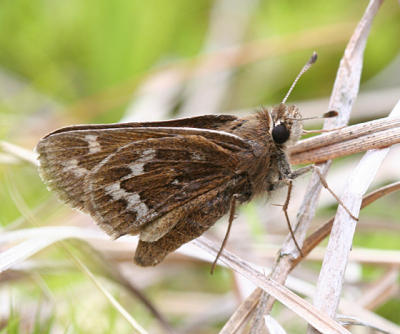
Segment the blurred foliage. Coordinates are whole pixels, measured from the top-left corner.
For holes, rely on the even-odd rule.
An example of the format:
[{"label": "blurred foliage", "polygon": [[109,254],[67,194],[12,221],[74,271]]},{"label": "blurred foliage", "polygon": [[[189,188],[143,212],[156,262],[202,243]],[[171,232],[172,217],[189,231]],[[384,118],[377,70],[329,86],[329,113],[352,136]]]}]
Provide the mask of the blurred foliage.
[{"label": "blurred foliage", "polygon": [[[81,99],[134,80],[155,67],[197,55],[201,50],[207,30],[212,1],[194,1],[176,0],[166,3],[160,0],[140,1],[119,0],[115,1],[73,0],[66,2],[52,1],[8,0],[0,3],[0,62],[3,68],[18,76],[36,90],[43,93],[67,106],[76,103]],[[261,1],[251,20],[245,39],[251,41],[272,37],[292,35],[323,26],[347,23],[357,24],[367,2],[350,2],[342,0],[331,3],[304,1],[283,1],[275,2]],[[259,74],[260,64],[250,64],[241,68],[236,78],[236,83],[241,89],[229,98],[229,108],[233,109],[255,105],[275,103],[280,100],[300,67],[310,54],[312,50],[303,50],[287,53],[283,50],[279,57],[266,60],[265,69]],[[373,26],[365,56],[364,79],[370,78],[389,63],[396,55],[400,47],[397,36],[400,29],[399,12],[394,1],[387,1],[383,5]],[[315,49],[320,53],[320,61],[293,93],[293,99],[328,95],[330,91],[345,42],[335,45],[319,47],[323,40],[316,40]],[[118,121],[120,114],[113,114],[112,121]],[[276,92],[277,79],[281,88]],[[9,110],[9,112],[23,112],[23,110]],[[122,105],[130,102],[128,96]],[[243,105],[243,99],[250,104]]]},{"label": "blurred foliage", "polygon": [[[0,138],[32,148],[40,137],[53,128],[54,124],[74,122],[118,122],[147,74],[202,56],[210,20],[215,1],[159,0],[138,1],[126,0],[73,0],[65,1],[43,0],[2,0],[0,6]],[[337,67],[347,41],[367,5],[367,1],[271,1],[263,0],[258,3],[244,34],[243,44],[261,40],[288,38],[287,47],[270,50],[270,57],[236,68],[220,112],[243,108],[252,108],[261,104],[270,105],[280,101],[300,68],[314,49],[319,52],[319,61],[296,88],[290,100],[311,99],[328,96],[331,91]],[[25,278],[13,287],[17,306],[26,301],[33,305],[34,326],[27,329],[21,320],[27,312],[11,304],[7,325],[2,321],[2,333],[48,333],[53,325],[65,333],[129,333],[130,327],[78,269],[72,265],[72,270],[27,273],[41,279],[41,285],[32,284],[31,278]],[[30,227],[34,222],[24,219],[24,207],[33,211],[40,224],[46,225],[60,208],[47,200],[50,196],[32,166],[25,164],[1,164],[0,166],[0,222],[2,226]],[[397,1],[385,1],[374,23],[365,54],[363,81],[371,79],[390,64],[400,52],[400,11]],[[208,276],[209,266],[197,266],[184,276],[176,277],[172,276],[151,288],[149,294],[156,303],[159,290],[202,290],[221,295],[231,290],[231,278],[227,270],[218,270],[214,276]],[[108,286],[115,296],[143,326],[154,326],[154,321],[146,308],[110,282]],[[399,236],[382,233],[356,235],[355,246],[399,249]],[[365,215],[398,220],[400,212],[395,203],[400,197],[393,195],[390,205],[378,204],[366,210]],[[341,42],[329,43],[320,31],[325,26],[337,27],[338,34],[342,34],[345,24],[351,25]],[[381,314],[400,324],[398,300],[391,300],[378,310]],[[46,318],[39,318],[44,290],[50,295],[54,308]],[[302,32],[310,32],[311,47],[298,47],[295,51],[291,46]],[[250,216],[253,234],[262,233],[253,206],[243,209]],[[41,256],[51,259],[69,259],[68,255],[53,248]],[[171,316],[177,324],[183,320],[175,315]],[[216,332],[216,328],[207,328],[204,333]]]},{"label": "blurred foliage", "polygon": [[377,311],[378,314],[383,316],[395,323],[399,323],[400,306],[400,302],[397,300],[390,300],[378,308]]}]

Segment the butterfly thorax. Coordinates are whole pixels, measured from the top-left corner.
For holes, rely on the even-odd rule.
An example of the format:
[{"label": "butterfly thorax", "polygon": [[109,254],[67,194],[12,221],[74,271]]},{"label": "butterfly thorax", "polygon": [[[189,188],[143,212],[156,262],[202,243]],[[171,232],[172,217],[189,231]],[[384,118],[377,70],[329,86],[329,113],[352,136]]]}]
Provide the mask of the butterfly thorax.
[{"label": "butterfly thorax", "polygon": [[288,178],[291,172],[291,168],[287,154],[287,148],[293,145],[300,137],[302,130],[301,116],[296,106],[288,106],[281,104],[271,111],[264,109],[259,112],[237,120],[231,123],[227,131],[232,133],[247,141],[253,149],[247,152],[242,152],[239,161],[237,173],[247,173],[252,189],[252,197],[258,194],[271,191],[283,185],[283,180]]}]

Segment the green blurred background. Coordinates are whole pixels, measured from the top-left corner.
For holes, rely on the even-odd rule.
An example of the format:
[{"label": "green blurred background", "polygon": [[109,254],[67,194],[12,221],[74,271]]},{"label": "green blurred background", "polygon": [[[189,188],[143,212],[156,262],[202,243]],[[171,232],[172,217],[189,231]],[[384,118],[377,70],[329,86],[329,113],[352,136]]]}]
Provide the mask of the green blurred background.
[{"label": "green blurred background", "polygon": [[[117,122],[121,120],[150,120],[209,113],[237,113],[254,110],[261,105],[269,106],[280,102],[300,69],[315,49],[319,55],[319,61],[301,80],[289,100],[303,106],[304,115],[323,113],[326,109],[339,62],[347,42],[367,6],[368,1],[221,1],[155,0],[141,1],[71,0],[67,1],[1,0],[0,6],[0,138],[31,150],[42,136],[58,127],[78,123]],[[21,279],[4,279],[3,287],[12,291],[12,298],[8,300],[10,313],[1,314],[3,332],[35,332],[34,324],[40,328],[37,332],[97,333],[130,332],[130,328],[74,264],[55,273],[45,266],[25,272]],[[352,122],[386,116],[400,95],[400,9],[398,1],[384,2],[373,24],[365,53],[361,90],[366,102],[357,106]],[[27,209],[40,225],[68,225],[69,209],[60,206],[46,190],[33,167],[2,154],[0,162],[0,223],[4,228],[17,229],[32,226],[20,206]],[[148,290],[154,301],[161,299],[159,292],[172,294],[176,290],[199,290],[209,293],[228,293],[232,287],[231,275],[225,270],[209,278],[207,265],[184,264],[186,278],[179,284],[170,278],[175,277],[173,273]],[[159,331],[151,315],[133,298],[126,297],[123,290],[112,285],[113,292],[143,326]],[[384,212],[393,221],[398,220],[399,211],[394,209],[398,196],[370,211],[372,216]],[[376,243],[367,237],[356,242],[382,248],[382,241],[393,237],[393,248],[400,249],[398,230],[396,235],[384,234]],[[400,302],[392,299],[385,306],[384,315],[399,324]],[[65,252],[53,249],[40,256],[41,261],[65,261]],[[215,333],[224,320],[219,319],[191,332]],[[98,265],[81,244],[78,252],[98,271]],[[183,325],[187,319],[184,314],[168,316],[173,324]],[[92,292],[86,301],[69,298],[68,293],[78,297],[88,287]],[[46,310],[46,321],[37,315],[49,305],[44,288],[50,296],[53,311]],[[20,309],[21,303],[29,303],[33,319],[26,319],[28,311]],[[99,308],[89,312],[97,300]]]},{"label": "green blurred background", "polygon": [[[168,66],[228,47],[256,41],[264,42],[263,47],[252,50],[264,54],[235,67],[229,89],[219,108],[221,112],[228,110],[253,107],[262,104],[270,105],[279,102],[299,69],[314,49],[320,54],[319,62],[293,93],[292,100],[329,96],[331,90],[337,66],[347,40],[366,7],[367,1],[337,1],[328,3],[313,1],[249,1],[247,5],[235,3],[218,12],[213,1],[145,1],[41,1],[1,1],[0,24],[0,60],[4,77],[24,83],[38,94],[42,94],[60,104],[63,114],[72,113],[74,118],[90,121],[118,121],[135,92],[149,73]],[[383,5],[373,26],[365,55],[363,81],[367,81],[378,74],[397,57],[400,45],[399,36],[400,26],[398,4],[394,1],[387,1]],[[19,117],[33,116],[38,111],[30,107],[24,96],[25,90],[2,92],[1,109],[3,119],[8,116],[13,120]],[[7,102],[7,98],[24,99],[25,104],[13,108]],[[217,36],[209,37],[210,24],[220,25]],[[76,108],[82,103],[91,98],[90,110]],[[12,126],[2,132],[5,137],[13,136]],[[241,31],[234,31],[238,19]]]}]

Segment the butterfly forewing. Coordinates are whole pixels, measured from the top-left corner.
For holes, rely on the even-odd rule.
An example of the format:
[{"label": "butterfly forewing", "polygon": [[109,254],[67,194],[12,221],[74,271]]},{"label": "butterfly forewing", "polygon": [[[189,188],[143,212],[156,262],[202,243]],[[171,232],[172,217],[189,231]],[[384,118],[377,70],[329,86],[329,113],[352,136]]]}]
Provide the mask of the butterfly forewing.
[{"label": "butterfly forewing", "polygon": [[[215,127],[224,125],[228,130],[236,125],[237,119],[233,116],[206,116],[176,121],[149,123],[135,123],[105,126],[101,125],[71,127],[58,130],[42,139],[37,146],[40,162],[41,175],[50,188],[56,191],[61,198],[72,206],[90,213],[95,220],[106,232],[115,237],[125,234],[140,234],[140,244],[136,258],[138,263],[150,265],[160,262],[165,255],[182,244],[200,235],[228,211],[231,196],[236,193],[249,191],[250,187],[246,173],[238,173],[239,155],[249,151],[250,144],[235,134],[214,130]],[[204,128],[188,128],[193,122],[201,125]],[[144,256],[143,249],[148,250],[148,254]]]},{"label": "butterfly forewing", "polygon": [[40,174],[51,190],[55,190],[62,200],[79,209],[85,210],[85,200],[84,196],[85,184],[85,177],[102,161],[121,147],[136,140],[146,139],[145,135],[127,131],[124,129],[112,129],[105,131],[100,131],[96,129],[74,130],[71,127],[69,131],[56,132],[42,139],[38,144],[36,149],[39,154],[40,166]]},{"label": "butterfly forewing", "polygon": [[[39,154],[41,175],[51,190],[56,191],[62,200],[79,209],[85,210],[82,185],[87,174],[104,159],[121,147],[131,142],[153,138],[158,138],[180,134],[185,136],[190,134],[201,135],[209,138],[212,137],[214,141],[227,146],[231,149],[240,150],[249,146],[235,135],[222,134],[212,129],[219,125],[228,124],[236,120],[235,116],[214,116],[210,115],[179,120],[149,123],[132,123],[101,125],[85,125],[68,127],[57,130],[43,138],[38,144],[36,148]],[[196,123],[200,126],[210,130],[204,130],[196,128],[182,128]],[[172,125],[181,127],[169,127]]]}]

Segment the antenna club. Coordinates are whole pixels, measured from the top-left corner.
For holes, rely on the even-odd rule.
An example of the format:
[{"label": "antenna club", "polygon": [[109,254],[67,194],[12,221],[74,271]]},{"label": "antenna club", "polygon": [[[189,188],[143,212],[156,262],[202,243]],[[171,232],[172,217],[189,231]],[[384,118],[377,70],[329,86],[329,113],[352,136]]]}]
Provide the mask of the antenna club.
[{"label": "antenna club", "polygon": [[339,113],[336,111],[334,110],[330,110],[332,111],[329,111],[324,114],[323,113],[323,118],[329,118],[338,116]]},{"label": "antenna club", "polygon": [[301,118],[291,118],[287,117],[287,119],[298,120],[304,121],[305,120],[310,120],[324,118],[330,118],[338,116],[340,114],[337,111],[333,110],[332,110],[325,113],[321,116],[317,116]]},{"label": "antenna club", "polygon": [[308,62],[304,65],[300,72],[295,79],[284,98],[282,101],[282,103],[286,103],[286,101],[296,84],[300,77],[316,62],[317,58],[317,53],[314,51],[311,57]]},{"label": "antenna club", "polygon": [[318,58],[318,54],[314,51],[308,63],[311,65],[315,63],[316,62]]}]

